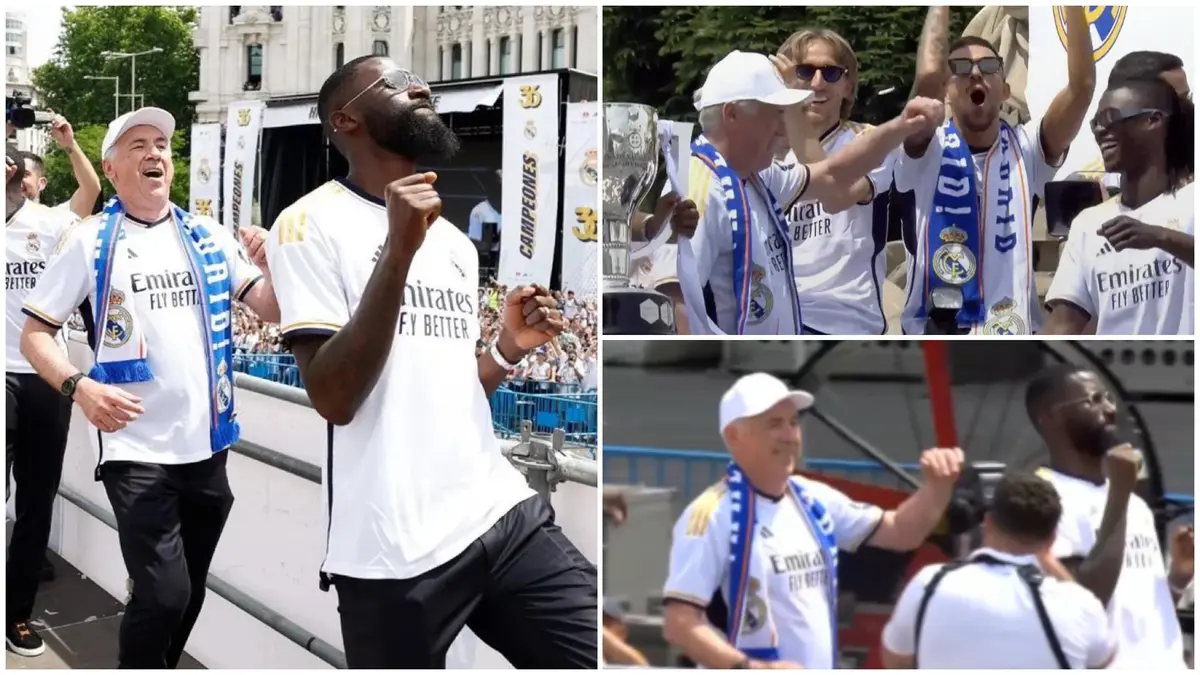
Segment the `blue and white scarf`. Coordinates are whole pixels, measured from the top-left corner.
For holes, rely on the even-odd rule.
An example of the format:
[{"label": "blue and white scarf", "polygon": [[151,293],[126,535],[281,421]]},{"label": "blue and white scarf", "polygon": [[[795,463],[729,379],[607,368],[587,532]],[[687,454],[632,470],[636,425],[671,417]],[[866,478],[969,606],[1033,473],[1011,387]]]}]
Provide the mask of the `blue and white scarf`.
[{"label": "blue and white scarf", "polygon": [[[962,290],[963,306],[957,315],[958,324],[975,332],[994,334],[1028,333],[1033,323],[1029,299],[1034,295],[1031,256],[1032,199],[1029,194],[1028,175],[1016,131],[1001,120],[998,140],[989,151],[984,162],[982,186],[976,184],[975,160],[970,149],[951,118],[944,125],[940,169],[924,243],[926,251],[925,287],[917,318],[926,318],[932,292],[937,288],[956,287]],[[962,283],[949,283],[940,276],[949,276]]]},{"label": "blue and white scarf", "polygon": [[[170,208],[173,226],[188,256],[193,276],[198,286],[203,279],[205,309],[199,315],[205,337],[204,343],[207,361],[211,448],[214,453],[224,450],[239,439],[239,426],[235,419],[232,381],[233,363],[231,311],[233,288],[229,265],[222,248],[203,225],[184,210],[172,204]],[[94,349],[95,363],[88,376],[97,381],[112,384],[146,382],[154,378],[147,360],[147,352],[132,296],[128,302],[122,284],[114,284],[114,264],[118,259],[118,243],[125,238],[124,224],[125,212],[120,200],[114,197],[105,205],[98,230],[94,268],[96,295],[93,324],[100,330]],[[116,358],[107,358],[110,351]]]},{"label": "blue and white scarf", "polygon": [[[754,555],[754,541],[757,528],[755,495],[753,488],[735,462],[727,466],[726,479],[729,490],[731,510],[730,574],[728,605],[727,638],[732,645],[753,659],[767,661],[781,660],[773,639],[775,633],[772,614],[768,603],[763,617],[756,617],[768,622],[763,628],[745,636],[741,634],[746,615],[746,604],[750,579],[757,566],[764,563],[764,557]],[[828,576],[827,595],[830,614],[833,662],[837,662],[838,638],[837,600],[838,596],[837,573],[838,551],[832,518],[822,503],[814,499],[798,478],[792,476],[789,480],[789,487],[820,549]],[[768,602],[765,588],[761,595],[763,602]],[[761,572],[752,576],[765,579],[766,575]]]},{"label": "blue and white scarf", "polygon": [[[745,336],[747,323],[751,315],[754,235],[751,207],[743,182],[706,137],[701,134],[692,144],[692,155],[713,172],[724,192],[725,205],[731,228],[733,259],[733,283],[737,310],[736,323],[736,334]],[[794,270],[788,223],[775,197],[760,176],[755,175],[751,180],[770,206],[774,228],[783,241],[782,249],[788,270]],[[685,265],[694,265],[694,258],[690,253],[690,243],[680,240],[679,275],[688,308],[703,316],[702,289],[690,288],[698,283],[694,270],[684,270]],[[794,287],[794,280],[789,273],[788,284],[790,301],[797,333],[802,325],[798,299]],[[707,325],[709,333],[724,334],[706,315],[701,322],[692,321],[692,326]],[[767,274],[771,274],[769,262],[760,260]]]}]

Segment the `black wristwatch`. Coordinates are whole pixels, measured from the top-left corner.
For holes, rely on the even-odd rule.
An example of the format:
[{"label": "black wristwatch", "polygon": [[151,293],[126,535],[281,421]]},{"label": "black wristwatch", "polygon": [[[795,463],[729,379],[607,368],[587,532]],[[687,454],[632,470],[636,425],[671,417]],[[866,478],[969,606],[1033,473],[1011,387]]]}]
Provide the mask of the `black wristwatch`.
[{"label": "black wristwatch", "polygon": [[70,399],[72,399],[79,381],[85,377],[85,373],[79,372],[66,379],[62,384],[60,391],[62,395]]}]

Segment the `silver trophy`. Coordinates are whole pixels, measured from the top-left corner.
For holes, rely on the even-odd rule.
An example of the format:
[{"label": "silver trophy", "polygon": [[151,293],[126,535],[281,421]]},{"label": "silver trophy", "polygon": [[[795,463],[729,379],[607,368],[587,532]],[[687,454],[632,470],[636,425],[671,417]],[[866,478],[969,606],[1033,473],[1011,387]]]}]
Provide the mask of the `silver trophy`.
[{"label": "silver trophy", "polygon": [[654,108],[644,105],[624,103],[606,103],[603,110],[602,179],[602,275],[603,333],[615,335],[653,335],[676,334],[674,308],[669,298],[655,291],[630,287],[631,223],[637,206],[650,190],[656,178],[660,153],[657,129],[657,114]]}]

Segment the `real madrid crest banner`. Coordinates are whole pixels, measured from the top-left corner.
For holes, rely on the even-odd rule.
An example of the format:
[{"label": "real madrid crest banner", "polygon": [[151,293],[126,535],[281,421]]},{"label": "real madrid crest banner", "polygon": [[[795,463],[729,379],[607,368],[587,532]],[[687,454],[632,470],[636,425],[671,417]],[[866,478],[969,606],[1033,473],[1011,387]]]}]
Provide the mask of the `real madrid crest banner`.
[{"label": "real madrid crest banner", "polygon": [[[1195,73],[1195,37],[1191,30],[1195,9],[1185,6],[1165,7],[1137,4],[1125,6],[1089,6],[1085,8],[1090,31],[1097,84],[1086,120],[1092,119],[1114,65],[1120,58],[1132,52],[1148,50],[1174,54],[1182,60],[1184,72]],[[1026,89],[1030,112],[1035,121],[1045,114],[1053,98],[1067,83],[1066,30],[1062,7],[1034,6],[1029,8],[1029,64]],[[1074,177],[1097,180],[1105,173],[1103,163],[1094,135],[1085,127],[1072,143],[1067,157],[1055,176],[1058,181]]]},{"label": "real madrid crest banner", "polygon": [[552,74],[509,78],[504,81],[503,102],[501,240],[498,282],[511,286],[535,283],[549,286],[558,229],[559,194],[559,151],[560,141],[558,76]]},{"label": "real madrid crest banner", "polygon": [[226,128],[223,181],[224,209],[221,222],[236,233],[239,228],[250,226],[255,182],[255,171],[264,105],[262,101],[238,101],[229,104]]},{"label": "real madrid crest banner", "polygon": [[563,220],[561,236],[562,256],[562,290],[573,290],[581,298],[592,299],[596,297],[598,260],[598,209],[597,205],[598,177],[597,137],[599,132],[598,115],[598,104],[593,101],[567,104],[565,139],[565,168],[562,210]]},{"label": "real madrid crest banner", "polygon": [[195,214],[219,218],[221,126],[218,122],[207,124],[193,124],[192,129],[188,212]]}]

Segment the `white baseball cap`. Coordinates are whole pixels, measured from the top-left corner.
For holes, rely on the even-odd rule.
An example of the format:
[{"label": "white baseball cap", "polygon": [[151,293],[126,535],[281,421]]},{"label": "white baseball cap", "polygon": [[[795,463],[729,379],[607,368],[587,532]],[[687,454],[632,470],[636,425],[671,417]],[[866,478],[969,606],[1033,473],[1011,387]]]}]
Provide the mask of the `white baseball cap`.
[{"label": "white baseball cap", "polygon": [[152,107],[144,107],[135,111],[124,114],[112,121],[109,125],[101,147],[101,159],[106,158],[110,150],[126,131],[136,126],[148,125],[160,130],[169,141],[173,135],[175,128],[175,120],[169,112],[160,108]]},{"label": "white baseball cap", "polygon": [[740,419],[761,414],[785,399],[790,399],[801,412],[813,406],[815,399],[811,393],[800,390],[790,390],[783,381],[767,373],[754,373],[738,379],[723,396],[720,403],[720,429],[722,433],[728,425]]},{"label": "white baseball cap", "polygon": [[722,59],[711,68],[695,102],[697,110],[717,105],[745,100],[753,100],[776,106],[789,106],[802,103],[813,95],[813,91],[788,88],[767,56],[759,53],[743,52],[735,50]]}]

